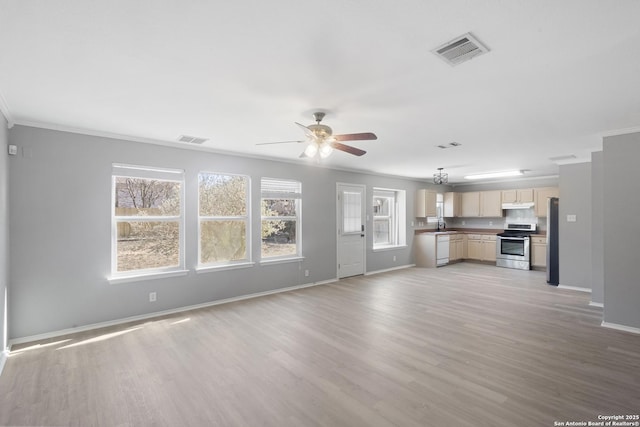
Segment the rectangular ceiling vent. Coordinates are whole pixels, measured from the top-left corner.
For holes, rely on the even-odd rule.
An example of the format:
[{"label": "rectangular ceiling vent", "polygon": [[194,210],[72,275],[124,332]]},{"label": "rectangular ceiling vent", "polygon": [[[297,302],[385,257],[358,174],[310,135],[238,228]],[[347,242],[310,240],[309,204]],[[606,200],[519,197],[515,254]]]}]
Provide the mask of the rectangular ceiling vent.
[{"label": "rectangular ceiling vent", "polygon": [[490,50],[481,43],[473,36],[469,33],[468,33],[454,39],[447,43],[431,51],[436,55],[452,66],[454,66],[471,59],[482,54],[486,53]]},{"label": "rectangular ceiling vent", "polygon": [[181,135],[178,139],[179,142],[183,142],[193,144],[202,144],[208,140],[207,138],[202,138],[185,135]]}]

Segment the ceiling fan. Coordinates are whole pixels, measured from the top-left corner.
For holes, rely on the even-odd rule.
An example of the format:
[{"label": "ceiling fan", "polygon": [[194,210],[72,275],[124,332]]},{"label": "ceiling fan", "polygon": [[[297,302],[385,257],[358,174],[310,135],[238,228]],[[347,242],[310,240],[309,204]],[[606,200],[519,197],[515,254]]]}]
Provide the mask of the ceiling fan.
[{"label": "ceiling fan", "polygon": [[304,132],[307,140],[284,141],[261,143],[255,145],[265,145],[287,143],[301,143],[308,142],[308,145],[300,156],[300,158],[312,158],[318,156],[321,158],[326,158],[332,153],[334,149],[358,156],[364,155],[366,151],[360,149],[352,146],[340,143],[344,141],[369,140],[376,140],[377,136],[372,132],[348,134],[333,135],[330,127],[320,123],[325,116],[325,112],[315,112],[313,116],[316,123],[308,126],[295,122]]}]

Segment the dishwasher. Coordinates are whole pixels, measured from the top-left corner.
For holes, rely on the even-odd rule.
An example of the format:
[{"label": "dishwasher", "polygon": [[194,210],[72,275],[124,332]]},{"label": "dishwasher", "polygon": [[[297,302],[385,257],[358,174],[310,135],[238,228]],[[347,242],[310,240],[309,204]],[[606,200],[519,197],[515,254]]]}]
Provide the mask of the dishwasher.
[{"label": "dishwasher", "polygon": [[438,235],[436,241],[436,265],[439,266],[445,265],[449,263],[450,235]]}]

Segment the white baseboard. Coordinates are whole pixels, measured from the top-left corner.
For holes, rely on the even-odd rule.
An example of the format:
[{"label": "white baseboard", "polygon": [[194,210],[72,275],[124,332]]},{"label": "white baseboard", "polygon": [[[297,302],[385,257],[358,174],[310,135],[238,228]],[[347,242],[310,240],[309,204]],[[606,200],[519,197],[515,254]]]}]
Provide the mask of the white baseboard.
[{"label": "white baseboard", "polygon": [[3,350],[5,351],[0,352],[0,377],[2,373],[2,372],[9,354],[9,351],[7,350]]},{"label": "white baseboard", "polygon": [[593,291],[589,288],[585,288],[581,287],[570,286],[559,284],[558,287],[560,289],[570,290],[588,293],[590,293]]},{"label": "white baseboard", "polygon": [[45,333],[17,338],[9,340],[9,349],[12,345],[43,340],[79,332],[119,325],[125,323],[141,321],[192,310],[255,298],[280,293],[292,291],[315,286],[324,285],[338,281],[338,279],[332,279],[321,281],[261,292],[208,302],[204,303],[156,312],[109,321],[97,323]]},{"label": "white baseboard", "polygon": [[414,267],[415,267],[415,264],[409,264],[407,265],[399,266],[386,269],[371,271],[372,272],[367,272],[364,274],[365,276],[377,274],[387,272],[403,269]]},{"label": "white baseboard", "polygon": [[589,306],[591,306],[603,308],[604,306],[604,304],[602,303],[591,301],[589,304]]},{"label": "white baseboard", "polygon": [[617,324],[603,321],[601,324],[602,327],[613,329],[636,334],[640,334],[640,328],[632,327],[624,325]]}]

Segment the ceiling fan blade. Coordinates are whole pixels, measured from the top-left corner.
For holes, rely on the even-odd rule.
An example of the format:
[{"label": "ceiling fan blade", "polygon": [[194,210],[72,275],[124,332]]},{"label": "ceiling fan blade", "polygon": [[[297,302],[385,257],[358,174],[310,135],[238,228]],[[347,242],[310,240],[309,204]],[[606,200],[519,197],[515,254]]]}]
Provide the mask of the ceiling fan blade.
[{"label": "ceiling fan blade", "polygon": [[366,151],[348,145],[342,144],[338,142],[334,142],[330,144],[332,148],[352,154],[357,156],[361,156],[367,153],[366,152]]},{"label": "ceiling fan blade", "polygon": [[367,140],[377,140],[377,136],[374,133],[368,132],[364,133],[346,134],[337,135],[333,135],[333,138],[337,141],[344,141]]},{"label": "ceiling fan blade", "polygon": [[293,140],[289,141],[282,141],[272,142],[258,143],[254,145],[268,145],[274,144],[293,143],[301,143],[306,142],[308,141],[298,140]]},{"label": "ceiling fan blade", "polygon": [[308,127],[301,124],[297,122],[293,122],[297,125],[301,128],[302,128],[305,134],[309,140],[316,140],[317,138],[316,134],[310,129]]}]

